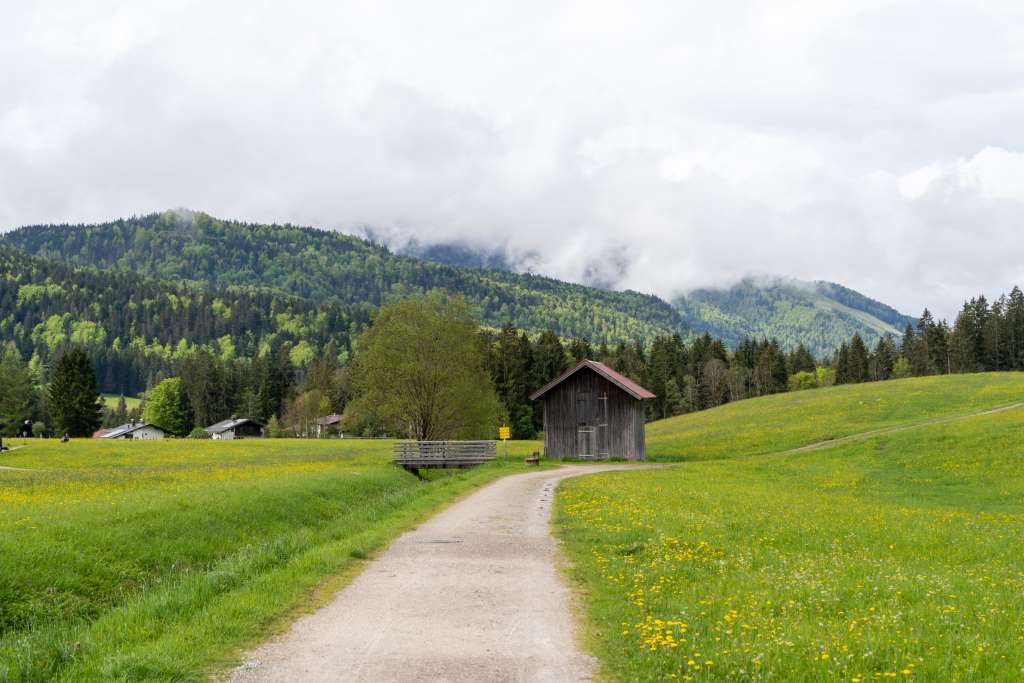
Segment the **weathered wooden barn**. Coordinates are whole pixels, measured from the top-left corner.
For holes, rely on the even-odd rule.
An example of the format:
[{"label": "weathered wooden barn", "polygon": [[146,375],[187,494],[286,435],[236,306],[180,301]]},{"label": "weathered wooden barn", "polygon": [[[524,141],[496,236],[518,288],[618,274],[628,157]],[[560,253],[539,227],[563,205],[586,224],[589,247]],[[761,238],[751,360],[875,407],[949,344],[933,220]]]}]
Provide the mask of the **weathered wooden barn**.
[{"label": "weathered wooden barn", "polygon": [[542,400],[544,413],[543,423],[545,456],[552,458],[569,458],[592,459],[623,458],[631,460],[642,460],[646,458],[643,400],[654,398],[654,394],[603,364],[592,360],[584,360],[531,395],[531,400]]}]

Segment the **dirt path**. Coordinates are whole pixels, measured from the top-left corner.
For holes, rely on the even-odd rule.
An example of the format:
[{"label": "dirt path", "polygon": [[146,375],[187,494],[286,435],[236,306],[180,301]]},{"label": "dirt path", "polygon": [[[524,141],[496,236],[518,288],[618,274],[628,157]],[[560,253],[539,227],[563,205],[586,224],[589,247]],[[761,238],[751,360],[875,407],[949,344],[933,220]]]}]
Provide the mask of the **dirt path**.
[{"label": "dirt path", "polygon": [[0,465],[0,470],[12,471],[25,472],[38,472],[42,470],[40,470],[25,468],[6,466]]},{"label": "dirt path", "polygon": [[772,455],[786,455],[828,448],[850,443],[860,442],[877,436],[905,431],[917,428],[999,413],[1024,407],[1024,401],[1011,404],[964,414],[947,416],[921,421],[872,430],[837,438],[814,443],[793,449],[777,452]]},{"label": "dirt path", "polygon": [[556,570],[556,545],[548,528],[554,488],[562,478],[630,466],[575,466],[506,477],[486,486],[395,541],[326,607],[297,621],[287,633],[253,651],[229,679],[237,683],[256,681],[546,681],[584,681],[590,679],[594,661],[580,650],[575,639],[569,592]]}]

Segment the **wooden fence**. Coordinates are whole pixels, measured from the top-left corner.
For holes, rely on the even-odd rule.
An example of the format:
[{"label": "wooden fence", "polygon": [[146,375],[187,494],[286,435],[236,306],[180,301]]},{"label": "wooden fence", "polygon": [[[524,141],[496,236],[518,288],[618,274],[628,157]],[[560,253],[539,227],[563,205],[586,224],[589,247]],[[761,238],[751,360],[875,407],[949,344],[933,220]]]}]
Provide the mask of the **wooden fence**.
[{"label": "wooden fence", "polygon": [[421,469],[470,468],[484,463],[495,458],[497,453],[496,442],[492,441],[405,441],[394,444],[394,463],[416,474]]}]

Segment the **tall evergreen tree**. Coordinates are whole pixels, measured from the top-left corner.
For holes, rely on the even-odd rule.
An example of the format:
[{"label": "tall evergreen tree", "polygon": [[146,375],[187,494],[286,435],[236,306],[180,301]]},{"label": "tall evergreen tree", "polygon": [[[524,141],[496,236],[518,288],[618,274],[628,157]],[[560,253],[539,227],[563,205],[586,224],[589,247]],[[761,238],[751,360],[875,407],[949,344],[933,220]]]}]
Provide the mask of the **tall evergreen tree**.
[{"label": "tall evergreen tree", "polygon": [[843,343],[837,351],[833,362],[836,378],[836,384],[842,384],[851,383],[850,362],[850,351],[848,343]]},{"label": "tall evergreen tree", "polygon": [[0,429],[0,433],[8,436],[16,434],[23,423],[32,417],[36,393],[28,367],[23,361],[13,343],[8,343],[0,347]]},{"label": "tall evergreen tree", "polygon": [[574,339],[570,342],[569,353],[575,364],[583,360],[592,358],[593,352],[590,344],[588,340]]},{"label": "tall evergreen tree", "polygon": [[533,349],[533,388],[537,388],[556,378],[568,368],[568,361],[565,349],[558,335],[554,331],[548,330],[539,335]]},{"label": "tall evergreen tree", "polygon": [[853,383],[859,383],[867,381],[869,377],[868,369],[868,352],[863,340],[858,333],[854,333],[849,347],[848,366],[848,382]]},{"label": "tall evergreen tree", "polygon": [[1007,346],[1009,359],[1008,363],[1010,368],[1014,370],[1024,370],[1024,294],[1019,286],[1015,286],[1009,295],[1005,313],[1007,320]]},{"label": "tall evergreen tree", "polygon": [[59,356],[54,369],[52,382],[49,388],[49,409],[57,433],[77,437],[89,436],[98,429],[102,421],[102,406],[96,387],[96,380],[91,360],[82,347],[74,346],[67,349]]},{"label": "tall evergreen tree", "polygon": [[788,371],[790,375],[801,371],[813,373],[816,368],[816,363],[814,357],[801,341],[789,356],[787,360]]},{"label": "tall evergreen tree", "polygon": [[869,379],[873,381],[877,381],[889,379],[891,375],[898,356],[896,345],[894,341],[890,335],[885,335],[878,340],[876,347],[869,360]]}]

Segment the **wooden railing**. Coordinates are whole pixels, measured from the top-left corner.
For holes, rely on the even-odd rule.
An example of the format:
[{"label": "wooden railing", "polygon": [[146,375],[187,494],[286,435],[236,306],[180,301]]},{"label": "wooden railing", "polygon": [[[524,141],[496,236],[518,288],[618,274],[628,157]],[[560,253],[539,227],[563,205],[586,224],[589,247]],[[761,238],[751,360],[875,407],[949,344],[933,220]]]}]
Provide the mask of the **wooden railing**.
[{"label": "wooden railing", "polygon": [[495,458],[497,453],[496,442],[492,441],[405,441],[394,444],[394,463],[410,471],[416,472],[420,469],[467,468],[482,464]]}]

